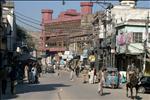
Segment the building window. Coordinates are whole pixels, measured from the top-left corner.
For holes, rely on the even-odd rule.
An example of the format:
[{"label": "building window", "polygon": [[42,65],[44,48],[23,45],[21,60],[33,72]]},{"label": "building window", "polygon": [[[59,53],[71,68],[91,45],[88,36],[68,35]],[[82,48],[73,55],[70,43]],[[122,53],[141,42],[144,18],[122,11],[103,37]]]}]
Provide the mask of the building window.
[{"label": "building window", "polygon": [[67,44],[65,41],[63,44],[64,47],[68,45]]},{"label": "building window", "polygon": [[62,46],[62,42],[57,42],[57,46],[60,47]]},{"label": "building window", "polygon": [[142,43],[142,32],[134,32],[133,35],[133,42],[136,43]]},{"label": "building window", "polygon": [[48,43],[48,46],[51,47],[55,47],[56,45],[55,41],[54,43]]}]

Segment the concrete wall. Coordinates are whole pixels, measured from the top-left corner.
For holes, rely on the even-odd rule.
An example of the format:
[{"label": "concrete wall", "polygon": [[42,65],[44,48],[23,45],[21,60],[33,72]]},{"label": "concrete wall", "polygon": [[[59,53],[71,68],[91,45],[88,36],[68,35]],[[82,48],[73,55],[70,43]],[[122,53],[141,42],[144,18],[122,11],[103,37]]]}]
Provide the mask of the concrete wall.
[{"label": "concrete wall", "polygon": [[15,22],[16,18],[15,20],[14,7],[14,3],[10,1],[7,1],[5,5],[3,5],[3,12],[6,13],[2,16],[8,21],[6,22],[10,25],[6,27],[8,28],[5,30],[7,30],[5,34],[7,34],[7,47],[9,51],[14,51],[16,48],[16,20]]},{"label": "concrete wall", "polygon": [[148,9],[140,8],[142,9],[138,8],[134,8],[121,6],[119,5],[120,6],[115,6],[111,11],[112,15],[115,17],[116,23],[120,23],[128,21],[130,19],[146,19],[148,15],[148,12],[150,16],[150,9]]}]

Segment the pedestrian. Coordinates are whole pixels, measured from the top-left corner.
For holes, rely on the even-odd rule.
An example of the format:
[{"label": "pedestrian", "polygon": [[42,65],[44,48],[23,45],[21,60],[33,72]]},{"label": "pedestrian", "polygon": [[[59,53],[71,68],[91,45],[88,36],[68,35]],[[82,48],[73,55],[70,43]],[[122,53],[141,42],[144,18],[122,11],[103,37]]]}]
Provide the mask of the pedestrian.
[{"label": "pedestrian", "polygon": [[100,70],[98,74],[99,74],[98,77],[99,82],[98,87],[98,92],[102,97],[103,93],[103,85],[105,84],[106,74],[106,68],[104,67],[103,66],[101,70]]},{"label": "pedestrian", "polygon": [[79,77],[80,69],[80,60],[78,60],[80,59],[76,60],[75,70],[76,74],[77,79]]},{"label": "pedestrian", "polygon": [[26,63],[24,70],[24,77],[27,81],[29,77],[28,74],[29,68],[27,64]]},{"label": "pedestrian", "polygon": [[33,65],[32,66],[32,62],[29,62],[28,69],[28,83],[31,83],[32,81],[32,74],[31,70]]},{"label": "pedestrian", "polygon": [[5,95],[6,94],[7,82],[8,71],[6,69],[6,65],[4,65],[4,73],[2,81],[2,94]]},{"label": "pedestrian", "polygon": [[76,74],[77,79],[79,77],[80,69],[78,65],[75,70]]},{"label": "pedestrian", "polygon": [[75,70],[76,66],[76,58],[75,60],[74,58],[70,60],[69,65],[70,71],[71,69],[70,76],[70,80],[73,81],[74,81]]},{"label": "pedestrian", "polygon": [[89,73],[90,78],[89,79],[89,83],[92,84],[94,83],[94,69],[92,68]]},{"label": "pedestrian", "polygon": [[88,70],[84,65],[83,74],[83,83],[86,83],[87,81]]},{"label": "pedestrian", "polygon": [[89,59],[90,64],[90,68],[94,68],[95,64],[96,56],[95,58],[94,52],[92,52],[89,57],[88,59]]},{"label": "pedestrian", "polygon": [[7,79],[4,78],[2,81],[2,94],[5,95],[6,93],[7,83]]},{"label": "pedestrian", "polygon": [[32,83],[35,83],[36,80],[37,70],[35,65],[34,64],[31,70],[32,76]]},{"label": "pedestrian", "polygon": [[40,74],[42,73],[42,69],[39,63],[37,63],[37,73],[38,77],[42,76]]},{"label": "pedestrian", "polygon": [[70,80],[73,81],[74,81],[74,69],[71,69],[70,76]]},{"label": "pedestrian", "polygon": [[15,66],[16,67],[14,63],[13,62],[12,66],[10,74],[9,73],[11,84],[11,94],[13,94],[14,96],[15,92],[16,79],[17,75],[16,70]]},{"label": "pedestrian", "polygon": [[94,85],[96,82],[97,76],[96,72],[96,68],[92,69],[94,70]]},{"label": "pedestrian", "polygon": [[60,62],[58,61],[56,62],[55,63],[55,67],[56,75],[59,76],[60,74],[59,70],[60,72]]},{"label": "pedestrian", "polygon": [[37,63],[36,62],[35,66],[37,70],[36,72],[35,79],[35,83],[39,83],[39,80],[40,74],[42,71],[42,70],[39,64]]}]

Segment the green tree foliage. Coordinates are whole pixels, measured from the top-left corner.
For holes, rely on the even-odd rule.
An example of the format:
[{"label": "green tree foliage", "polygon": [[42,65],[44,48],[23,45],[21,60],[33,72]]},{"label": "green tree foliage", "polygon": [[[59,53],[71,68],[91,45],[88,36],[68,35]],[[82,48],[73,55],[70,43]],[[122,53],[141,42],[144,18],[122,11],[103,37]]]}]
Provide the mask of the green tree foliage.
[{"label": "green tree foliage", "polygon": [[35,48],[35,44],[32,38],[32,36],[27,33],[26,29],[18,25],[17,25],[16,29],[17,37],[17,41],[24,41],[27,45],[29,48]]},{"label": "green tree foliage", "polygon": [[16,27],[17,40],[17,41],[21,41],[26,39],[26,33],[27,33],[25,29],[24,28],[19,26],[18,24]]}]

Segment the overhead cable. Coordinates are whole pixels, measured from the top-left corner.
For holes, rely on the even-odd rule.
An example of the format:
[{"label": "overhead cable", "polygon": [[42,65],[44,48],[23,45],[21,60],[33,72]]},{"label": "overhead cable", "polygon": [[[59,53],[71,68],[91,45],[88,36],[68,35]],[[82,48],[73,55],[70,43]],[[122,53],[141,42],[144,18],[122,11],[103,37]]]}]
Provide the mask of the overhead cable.
[{"label": "overhead cable", "polygon": [[18,21],[24,24],[32,27],[41,31],[43,30],[39,28],[27,23],[17,18],[17,22]]},{"label": "overhead cable", "polygon": [[38,22],[40,23],[42,22],[38,20],[27,16],[17,11],[13,11],[17,14],[23,16],[30,19]]},{"label": "overhead cable", "polygon": [[16,17],[21,19],[24,20],[25,20],[34,24],[37,25],[42,26],[38,23],[27,19],[21,17],[17,15],[16,16]]}]

